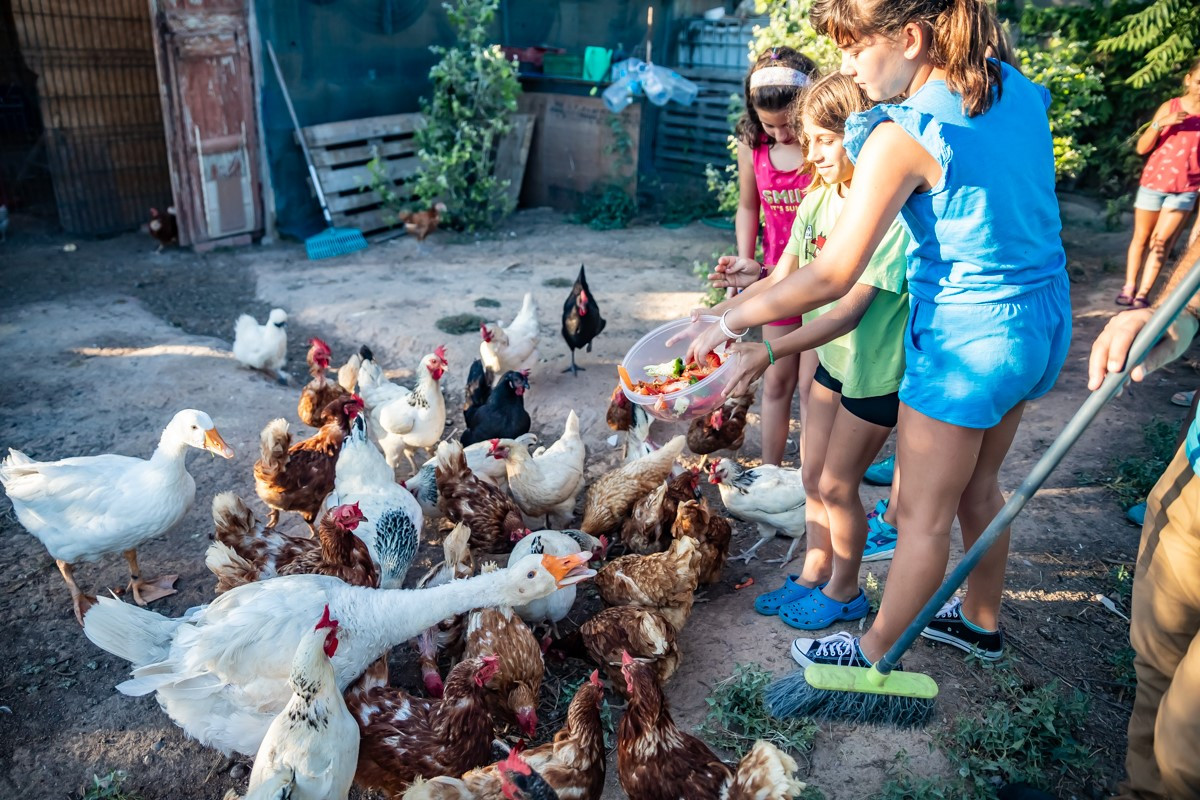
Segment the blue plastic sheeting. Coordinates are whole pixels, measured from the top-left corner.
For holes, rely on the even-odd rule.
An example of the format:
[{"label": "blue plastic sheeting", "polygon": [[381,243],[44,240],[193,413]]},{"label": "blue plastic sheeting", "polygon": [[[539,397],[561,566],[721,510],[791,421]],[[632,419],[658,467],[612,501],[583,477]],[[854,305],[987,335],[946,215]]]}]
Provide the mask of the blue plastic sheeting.
[{"label": "blue plastic sheeting", "polygon": [[[428,69],[436,62],[429,45],[452,45],[452,29],[438,0],[257,0],[256,9],[261,36],[272,41],[302,126],[418,111],[420,97],[429,91]],[[621,0],[573,0],[548,4],[542,0],[503,0],[492,32],[494,41],[517,46],[540,45],[563,47],[579,55],[587,45],[631,49],[642,42],[645,32],[645,4]],[[267,68],[263,84],[262,113],[265,141],[275,196],[277,227],[282,234],[302,239],[326,227],[316,201],[307,184],[307,172],[273,71]]]}]

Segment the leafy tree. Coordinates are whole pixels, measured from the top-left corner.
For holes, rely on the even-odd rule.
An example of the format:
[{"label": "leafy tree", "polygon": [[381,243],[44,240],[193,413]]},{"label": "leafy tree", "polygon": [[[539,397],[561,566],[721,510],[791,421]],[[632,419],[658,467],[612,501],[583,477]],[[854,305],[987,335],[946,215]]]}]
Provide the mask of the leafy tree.
[{"label": "leafy tree", "polygon": [[431,68],[432,96],[420,103],[426,122],[416,135],[422,167],[413,187],[416,194],[427,205],[439,200],[446,204],[453,224],[468,230],[491,227],[512,209],[506,194],[506,183],[493,175],[498,141],[511,127],[511,116],[516,110],[520,90],[516,62],[507,60],[498,46],[487,43],[499,0],[458,0],[443,4],[458,43],[452,47],[434,46],[430,48],[441,60]]},{"label": "leafy tree", "polygon": [[1142,66],[1126,78],[1124,82],[1135,88],[1143,88],[1162,78],[1172,75],[1190,63],[1200,49],[1200,5],[1194,0],[1155,0],[1120,19],[1110,35],[1096,42],[1097,49],[1102,52],[1125,52],[1140,56],[1143,60]]}]

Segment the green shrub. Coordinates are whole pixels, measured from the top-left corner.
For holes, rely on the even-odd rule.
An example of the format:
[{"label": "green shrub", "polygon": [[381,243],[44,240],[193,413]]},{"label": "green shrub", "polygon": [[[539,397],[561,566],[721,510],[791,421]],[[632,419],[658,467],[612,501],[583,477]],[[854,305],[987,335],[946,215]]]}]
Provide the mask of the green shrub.
[{"label": "green shrub", "polygon": [[83,794],[81,800],[141,800],[138,796],[122,791],[121,787],[128,775],[124,770],[113,770],[103,777],[93,775],[91,784]]},{"label": "green shrub", "polygon": [[584,198],[579,210],[573,217],[573,221],[587,225],[596,230],[613,230],[627,227],[637,213],[638,209],[636,201],[629,195],[623,186],[610,184]]},{"label": "green shrub", "polygon": [[422,166],[414,184],[414,192],[428,206],[439,200],[446,204],[451,225],[469,230],[492,227],[501,218],[512,211],[512,203],[506,194],[507,182],[494,177],[496,151],[500,138],[509,131],[520,91],[516,62],[507,60],[498,46],[487,44],[488,28],[495,16],[499,0],[456,0],[455,4],[444,4],[457,44],[451,47],[431,46],[431,50],[441,58],[431,69],[432,97],[420,102],[426,123],[415,135]]},{"label": "green shrub", "polygon": [[1082,130],[1096,123],[1104,92],[1103,73],[1087,62],[1089,54],[1086,44],[1076,41],[1065,41],[1057,31],[1044,44],[1017,48],[1022,71],[1027,77],[1047,88],[1051,94],[1049,120],[1053,144],[1057,179],[1075,178],[1079,176],[1096,150],[1095,146],[1079,141]]},{"label": "green shrub", "polygon": [[736,752],[739,758],[747,752],[757,740],[763,739],[792,754],[802,754],[810,751],[818,729],[810,720],[797,718],[778,719],[771,716],[765,704],[764,691],[773,679],[771,674],[754,664],[737,664],[732,675],[715,686],[706,701],[708,708],[705,720],[699,730],[707,742],[717,747]]}]

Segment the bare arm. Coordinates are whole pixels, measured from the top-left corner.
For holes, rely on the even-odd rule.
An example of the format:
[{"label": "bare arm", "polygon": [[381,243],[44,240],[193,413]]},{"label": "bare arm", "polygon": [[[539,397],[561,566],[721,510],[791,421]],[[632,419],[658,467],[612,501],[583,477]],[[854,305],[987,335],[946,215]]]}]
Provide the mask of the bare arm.
[{"label": "bare arm", "polygon": [[733,297],[728,298],[710,309],[709,313],[719,315],[767,291],[797,269],[799,265],[798,258],[794,255],[787,253],[783,253],[778,263],[767,278],[756,282]]},{"label": "bare arm", "polygon": [[1160,105],[1156,111],[1150,124],[1147,125],[1135,144],[1135,150],[1140,155],[1146,155],[1153,151],[1160,137],[1170,125],[1175,124],[1181,120],[1175,119],[1181,114],[1186,115],[1183,111],[1174,114],[1170,113],[1170,101]]},{"label": "bare arm", "polygon": [[871,133],[859,156],[851,191],[844,208],[823,249],[807,267],[790,275],[770,290],[743,303],[729,313],[726,321],[731,329],[740,330],[775,320],[798,315],[836,300],[849,292],[862,274],[874,252],[910,194],[934,186],[941,178],[941,167],[920,145],[897,125],[885,122]]},{"label": "bare arm", "polygon": [[735,217],[735,234],[738,257],[754,259],[760,224],[760,207],[759,194],[753,166],[753,154],[750,148],[740,141],[737,145],[738,178],[739,194],[738,206]]}]

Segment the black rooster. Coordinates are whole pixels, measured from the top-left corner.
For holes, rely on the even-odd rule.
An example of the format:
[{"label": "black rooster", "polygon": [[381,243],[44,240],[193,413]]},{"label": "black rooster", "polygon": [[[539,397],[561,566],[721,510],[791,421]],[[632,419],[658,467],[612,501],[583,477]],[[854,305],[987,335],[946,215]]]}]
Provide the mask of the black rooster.
[{"label": "black rooster", "polygon": [[576,365],[574,351],[585,348],[590,354],[593,339],[605,329],[606,321],[601,317],[598,304],[588,288],[584,268],[582,264],[570,295],[564,303],[563,312],[562,336],[571,350],[571,365],[562,372],[570,371],[574,375],[583,368]]},{"label": "black rooster", "polygon": [[486,403],[490,394],[494,376],[491,371],[484,367],[482,360],[478,358],[471,363],[464,392],[464,401],[462,407],[465,419],[475,411]]},{"label": "black rooster", "polygon": [[527,376],[521,372],[507,371],[491,392],[485,405],[466,411],[464,415],[467,428],[460,438],[463,446],[495,438],[515,438],[530,431],[531,419],[524,406],[523,396],[529,385]]}]

